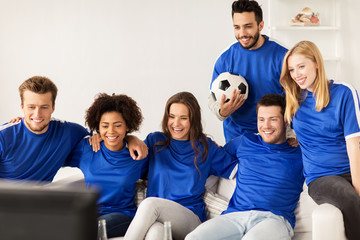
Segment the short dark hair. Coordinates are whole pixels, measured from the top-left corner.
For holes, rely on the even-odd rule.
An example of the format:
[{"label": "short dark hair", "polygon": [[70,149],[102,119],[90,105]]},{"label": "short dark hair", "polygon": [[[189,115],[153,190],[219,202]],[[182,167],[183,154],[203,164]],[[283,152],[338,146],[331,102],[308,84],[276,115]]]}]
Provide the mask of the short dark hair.
[{"label": "short dark hair", "polygon": [[262,10],[260,6],[257,1],[251,0],[236,0],[238,1],[234,1],[232,5],[232,18],[234,15],[234,13],[253,12],[254,12],[255,16],[255,18],[258,24],[263,21],[263,15]]},{"label": "short dark hair", "polygon": [[279,106],[281,109],[281,114],[284,116],[286,105],[285,97],[281,95],[277,94],[266,94],[258,101],[256,109],[256,113],[258,114],[258,109],[262,106]]},{"label": "short dark hair", "polygon": [[86,112],[85,121],[87,125],[91,131],[99,131],[99,126],[101,117],[104,113],[111,112],[120,112],[129,130],[127,133],[139,130],[139,128],[142,122],[143,118],[140,108],[137,105],[136,101],[124,94],[116,95],[114,94],[111,96],[105,93],[98,94],[93,103]]},{"label": "short dark hair", "polygon": [[54,106],[57,95],[58,90],[56,86],[49,78],[42,76],[34,76],[24,81],[19,87],[19,91],[21,100],[21,104],[23,104],[24,100],[24,93],[26,90],[39,94],[44,94],[50,92],[51,92],[52,96],[52,102]]}]

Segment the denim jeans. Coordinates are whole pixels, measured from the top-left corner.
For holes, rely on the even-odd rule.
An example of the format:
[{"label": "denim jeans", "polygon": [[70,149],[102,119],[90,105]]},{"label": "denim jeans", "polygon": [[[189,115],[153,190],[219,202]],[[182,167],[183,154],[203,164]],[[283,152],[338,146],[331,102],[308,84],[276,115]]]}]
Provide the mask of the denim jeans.
[{"label": "denim jeans", "polygon": [[308,190],[309,194],[317,204],[329,203],[335,206],[340,209],[343,215],[346,235],[349,240],[360,240],[360,197],[357,193],[352,185],[351,177],[350,173],[339,175],[333,175],[325,176],[318,178],[311,182],[308,186]]},{"label": "denim jeans", "polygon": [[279,216],[267,211],[254,211],[234,212],[218,216],[205,222],[197,227],[195,230],[186,236],[185,240],[220,240],[222,239],[231,240],[290,240],[294,233],[292,228],[289,222],[281,216]]},{"label": "denim jeans", "polygon": [[106,219],[106,223],[107,237],[110,238],[115,237],[124,236],[133,218],[127,215],[120,213],[108,213],[110,214],[105,214],[98,217],[98,220],[102,219]]}]

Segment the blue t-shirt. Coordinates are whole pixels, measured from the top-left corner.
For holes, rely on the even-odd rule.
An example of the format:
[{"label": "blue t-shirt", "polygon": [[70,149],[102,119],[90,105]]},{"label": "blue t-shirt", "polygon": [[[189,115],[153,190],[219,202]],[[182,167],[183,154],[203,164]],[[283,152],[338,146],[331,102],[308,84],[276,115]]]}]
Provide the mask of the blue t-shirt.
[{"label": "blue t-shirt", "polygon": [[101,146],[99,152],[94,152],[89,143],[88,138],[81,140],[73,151],[68,160],[67,165],[80,168],[84,175],[85,181],[87,186],[95,187],[101,192],[98,201],[99,214],[104,214],[116,212],[125,214],[129,216],[134,217],[136,210],[136,206],[134,201],[135,191],[135,185],[137,180],[142,177],[142,168],[147,159],[139,160],[133,160],[130,155],[129,150],[125,147],[120,151],[110,151],[101,141]]},{"label": "blue t-shirt", "polygon": [[[191,144],[190,140],[182,141],[172,139],[169,146],[155,153],[154,148],[155,143],[165,141],[166,137],[162,132],[155,132],[148,135],[145,141],[149,149],[149,169],[148,176],[147,197],[158,197],[168,199],[174,201],[191,210],[199,217],[201,221],[206,221],[205,205],[203,201],[203,196],[205,189],[205,183],[209,175],[215,175],[228,178],[233,170],[237,163],[236,159],[232,157],[219,147],[208,137],[209,145],[208,158],[204,163],[200,163],[202,150],[198,156],[197,165],[199,171],[195,168],[194,161],[195,154]],[[162,148],[158,145],[157,150]],[[200,149],[204,149],[202,145]]]},{"label": "blue t-shirt", "polygon": [[213,77],[211,82],[215,80],[218,75],[224,72],[229,72],[233,74],[240,75],[244,77],[248,83],[249,89],[248,97],[242,106],[227,118],[223,121],[224,134],[226,142],[242,134],[244,131],[257,132],[257,127],[256,106],[258,101],[266,94],[272,93],[281,94],[283,93],[282,87],[279,82],[282,66],[283,58],[287,51],[287,49],[266,36],[264,44],[260,48],[253,50],[249,50],[245,49],[237,42],[231,45],[226,51],[221,54],[216,63],[214,68]]},{"label": "blue t-shirt", "polygon": [[350,172],[349,160],[346,147],[346,138],[348,138],[360,136],[360,123],[359,100],[356,90],[351,86],[344,83],[338,83],[331,81],[329,86],[330,94],[330,101],[327,107],[326,107],[319,112],[315,110],[316,101],[312,93],[308,91],[304,91],[304,96],[305,100],[301,104],[293,119],[292,124],[303,154],[304,172],[307,184],[316,179],[322,176],[331,175],[337,175]]},{"label": "blue t-shirt", "polygon": [[11,123],[0,126],[0,178],[3,178],[23,181],[27,180],[38,181],[51,181],[75,146],[84,136],[89,135],[84,127],[74,123],[52,119],[46,132],[41,134],[36,134],[30,131],[25,125],[23,120],[15,124]]},{"label": "blue t-shirt", "polygon": [[303,188],[304,178],[300,147],[291,147],[287,142],[280,144],[271,144],[264,142],[260,135],[252,133],[246,133],[225,144],[224,149],[234,156],[238,157],[238,169],[236,177],[236,187],[227,209],[223,214],[232,212],[256,210],[263,211],[269,211],[277,215],[283,216],[294,228],[295,222],[295,218],[294,211]]}]

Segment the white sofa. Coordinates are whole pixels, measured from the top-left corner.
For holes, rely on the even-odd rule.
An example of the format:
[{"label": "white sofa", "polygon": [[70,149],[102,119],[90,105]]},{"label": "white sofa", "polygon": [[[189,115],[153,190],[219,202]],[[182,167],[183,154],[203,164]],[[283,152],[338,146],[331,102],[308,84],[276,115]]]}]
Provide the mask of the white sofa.
[{"label": "white sofa", "polygon": [[[317,205],[308,194],[306,185],[304,185],[304,190],[301,195],[295,212],[296,216],[295,234],[292,240],[346,240],[342,215],[339,209],[329,204]],[[233,192],[236,184],[235,180],[229,180],[215,177],[210,181],[208,181],[207,188],[204,198],[206,205],[207,214],[209,218],[215,217],[225,210]],[[78,184],[83,182],[83,175],[79,169],[66,167],[59,170],[58,174],[56,175],[52,184],[57,185],[64,185],[76,183]],[[143,191],[138,193],[139,199],[144,196]],[[118,238],[113,238],[110,240],[116,240],[123,239],[120,237]]]}]

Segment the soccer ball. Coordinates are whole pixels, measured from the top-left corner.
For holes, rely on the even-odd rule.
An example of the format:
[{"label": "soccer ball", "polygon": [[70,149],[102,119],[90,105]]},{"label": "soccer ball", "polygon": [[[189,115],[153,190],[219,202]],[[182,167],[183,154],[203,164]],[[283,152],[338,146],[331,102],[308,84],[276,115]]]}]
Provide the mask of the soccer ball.
[{"label": "soccer ball", "polygon": [[226,98],[225,102],[227,102],[230,100],[232,93],[234,89],[241,90],[241,94],[244,94],[244,99],[247,99],[248,95],[248,85],[246,81],[243,77],[239,75],[235,75],[228,72],[223,72],[225,73],[222,73],[212,82],[210,91],[216,101],[220,102],[222,95],[225,94]]}]

